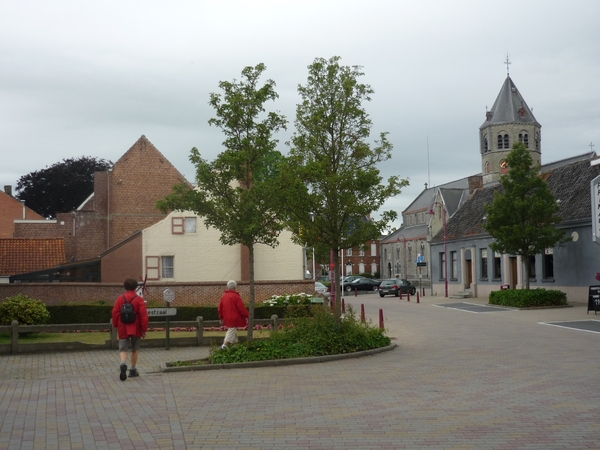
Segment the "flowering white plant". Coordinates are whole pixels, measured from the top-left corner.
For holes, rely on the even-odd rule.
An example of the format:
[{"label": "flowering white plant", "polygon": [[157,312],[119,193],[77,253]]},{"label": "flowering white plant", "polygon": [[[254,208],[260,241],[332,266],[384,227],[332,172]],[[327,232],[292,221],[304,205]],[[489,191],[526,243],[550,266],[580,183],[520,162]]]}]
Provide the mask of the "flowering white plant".
[{"label": "flowering white plant", "polygon": [[298,294],[276,295],[271,296],[269,299],[262,301],[262,305],[273,306],[282,306],[302,304],[311,304],[311,295],[303,293]]}]

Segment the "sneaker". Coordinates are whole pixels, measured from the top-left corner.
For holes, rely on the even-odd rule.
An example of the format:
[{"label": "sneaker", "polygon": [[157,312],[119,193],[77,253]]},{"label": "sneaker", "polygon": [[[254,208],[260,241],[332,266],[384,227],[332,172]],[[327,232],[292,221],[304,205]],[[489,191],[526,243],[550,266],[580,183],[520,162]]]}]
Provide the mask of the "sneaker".
[{"label": "sneaker", "polygon": [[226,350],[229,348],[225,345],[222,345],[221,348],[222,350]]},{"label": "sneaker", "polygon": [[139,375],[139,374],[138,370],[134,368],[129,371],[129,377],[138,377]]},{"label": "sneaker", "polygon": [[121,381],[125,381],[127,378],[127,365],[124,363],[120,365],[120,379]]}]

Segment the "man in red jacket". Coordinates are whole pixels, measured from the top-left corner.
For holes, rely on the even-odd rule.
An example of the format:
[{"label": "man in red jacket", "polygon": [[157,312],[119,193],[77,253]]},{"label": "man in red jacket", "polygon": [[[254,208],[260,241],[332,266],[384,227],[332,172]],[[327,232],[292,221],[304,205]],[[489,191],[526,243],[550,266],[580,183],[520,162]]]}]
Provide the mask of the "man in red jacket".
[{"label": "man in red jacket", "polygon": [[[125,293],[118,297],[112,310],[112,323],[114,327],[118,329],[120,360],[120,380],[124,382],[127,378],[127,359],[128,351],[131,350],[131,365],[129,373],[129,377],[138,377],[139,373],[136,367],[141,340],[145,336],[148,326],[148,315],[144,300],[135,293],[138,284],[135,279],[127,278],[124,283]],[[135,321],[131,323],[123,323],[121,320],[121,308],[126,301],[132,304],[135,315]]]},{"label": "man in red jacket", "polygon": [[248,323],[249,314],[239,294],[236,290],[238,284],[231,279],[227,284],[227,288],[221,298],[218,308],[218,312],[221,323],[228,328],[226,334],[223,344],[221,348],[226,349],[228,344],[234,344],[238,342],[237,333],[237,327],[243,327]]}]

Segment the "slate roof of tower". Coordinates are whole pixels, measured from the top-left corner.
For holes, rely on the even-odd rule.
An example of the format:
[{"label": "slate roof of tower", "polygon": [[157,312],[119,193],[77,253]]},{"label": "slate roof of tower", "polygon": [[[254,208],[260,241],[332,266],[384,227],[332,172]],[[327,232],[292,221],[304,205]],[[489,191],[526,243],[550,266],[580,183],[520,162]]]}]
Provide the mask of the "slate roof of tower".
[{"label": "slate roof of tower", "polygon": [[[540,172],[548,174],[546,179],[549,189],[560,204],[559,216],[563,218],[563,223],[591,220],[591,208],[590,181],[600,174],[600,166],[590,166],[590,161],[596,158],[596,153],[588,153],[579,157],[568,158],[562,165],[556,166],[557,162],[542,166]],[[472,195],[447,222],[446,231],[446,237],[450,240],[477,236],[488,235],[482,227],[485,213],[485,206],[491,203],[495,191],[501,192],[501,184],[493,184],[477,190]],[[431,241],[438,242],[443,240],[443,228],[434,237]]]},{"label": "slate roof of tower", "polygon": [[496,125],[508,123],[530,123],[532,122],[541,127],[533,115],[510,76],[507,77],[491,109],[487,113],[486,121],[479,127],[482,129],[492,125]]}]

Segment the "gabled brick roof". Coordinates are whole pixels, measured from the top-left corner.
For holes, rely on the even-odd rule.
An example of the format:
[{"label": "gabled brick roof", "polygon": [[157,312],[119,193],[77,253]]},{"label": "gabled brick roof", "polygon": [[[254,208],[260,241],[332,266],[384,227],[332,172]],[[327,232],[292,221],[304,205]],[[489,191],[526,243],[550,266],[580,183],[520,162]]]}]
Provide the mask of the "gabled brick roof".
[{"label": "gabled brick roof", "polygon": [[[550,190],[560,204],[559,214],[563,222],[583,221],[587,220],[591,221],[591,203],[590,184],[591,180],[600,174],[599,166],[590,166],[591,158],[556,167],[548,171],[542,170],[542,173],[547,173],[547,183]],[[499,184],[494,184],[475,191],[471,198],[463,205],[447,223],[446,230],[446,239],[455,239],[487,234],[482,226],[485,213],[485,206],[492,203],[494,192],[502,189]],[[433,241],[443,240],[443,229],[434,236]]]},{"label": "gabled brick roof", "polygon": [[7,276],[48,269],[55,267],[62,263],[66,262],[64,242],[63,239],[0,239],[0,276]]}]

